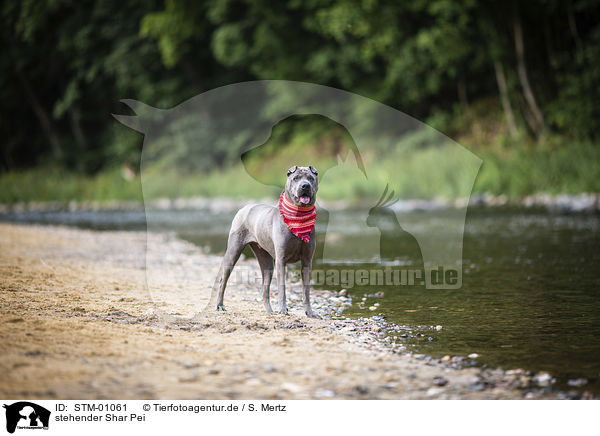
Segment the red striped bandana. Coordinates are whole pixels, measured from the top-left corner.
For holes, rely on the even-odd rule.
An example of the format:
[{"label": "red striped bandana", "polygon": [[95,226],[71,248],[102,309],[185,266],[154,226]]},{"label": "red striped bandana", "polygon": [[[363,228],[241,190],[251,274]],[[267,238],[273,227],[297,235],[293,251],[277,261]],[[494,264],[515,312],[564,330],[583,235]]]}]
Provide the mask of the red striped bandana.
[{"label": "red striped bandana", "polygon": [[283,221],[293,234],[304,241],[308,243],[310,239],[310,235],[315,226],[316,214],[316,209],[314,205],[306,207],[296,206],[286,197],[284,191],[280,197],[278,207]]}]

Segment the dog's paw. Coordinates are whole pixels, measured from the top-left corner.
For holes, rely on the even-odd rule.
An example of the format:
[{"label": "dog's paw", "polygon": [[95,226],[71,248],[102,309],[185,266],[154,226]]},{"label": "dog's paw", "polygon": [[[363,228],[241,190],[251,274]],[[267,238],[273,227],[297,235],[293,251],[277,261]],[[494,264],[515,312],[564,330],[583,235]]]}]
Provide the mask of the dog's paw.
[{"label": "dog's paw", "polygon": [[283,308],[279,310],[278,313],[282,315],[289,315],[288,310],[287,308]]},{"label": "dog's paw", "polygon": [[318,315],[311,311],[306,311],[305,313],[307,317],[315,319],[322,319],[322,317]]},{"label": "dog's paw", "polygon": [[274,313],[273,309],[271,308],[267,308],[265,309],[267,314],[269,315],[273,315]]},{"label": "dog's paw", "polygon": [[223,312],[227,310],[225,309],[224,305],[217,305],[216,310],[217,311],[223,311]]}]

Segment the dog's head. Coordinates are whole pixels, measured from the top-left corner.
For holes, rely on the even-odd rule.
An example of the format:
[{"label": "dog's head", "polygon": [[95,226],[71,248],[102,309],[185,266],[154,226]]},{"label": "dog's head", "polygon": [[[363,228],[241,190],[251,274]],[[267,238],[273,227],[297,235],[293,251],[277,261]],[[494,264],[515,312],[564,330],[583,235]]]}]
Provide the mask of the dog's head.
[{"label": "dog's head", "polygon": [[287,179],[285,189],[286,196],[295,206],[305,207],[314,205],[318,188],[318,172],[313,166],[305,167],[292,166],[287,172]]}]

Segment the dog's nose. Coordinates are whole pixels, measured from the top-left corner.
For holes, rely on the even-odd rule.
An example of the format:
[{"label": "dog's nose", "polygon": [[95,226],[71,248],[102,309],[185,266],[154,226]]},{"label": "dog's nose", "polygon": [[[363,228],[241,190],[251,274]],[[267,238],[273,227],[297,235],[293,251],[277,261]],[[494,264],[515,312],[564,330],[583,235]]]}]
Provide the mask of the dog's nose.
[{"label": "dog's nose", "polygon": [[301,189],[305,190],[309,190],[311,185],[307,182],[303,182],[301,185]]}]

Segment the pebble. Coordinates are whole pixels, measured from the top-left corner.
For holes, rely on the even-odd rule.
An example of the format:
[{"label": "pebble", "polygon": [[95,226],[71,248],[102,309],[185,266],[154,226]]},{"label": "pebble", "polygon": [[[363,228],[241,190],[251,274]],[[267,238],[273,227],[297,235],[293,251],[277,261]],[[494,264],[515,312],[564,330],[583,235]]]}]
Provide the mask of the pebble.
[{"label": "pebble", "polygon": [[438,331],[441,331],[443,327],[441,325],[437,325],[436,327],[435,325],[435,329]]},{"label": "pebble", "polygon": [[447,355],[446,355],[441,358],[442,363],[443,362],[449,362],[451,360],[451,356]]},{"label": "pebble", "polygon": [[587,384],[588,380],[584,378],[577,378],[579,379],[568,380],[567,384],[570,386],[575,387],[580,387],[586,384]]},{"label": "pebble", "polygon": [[188,376],[183,376],[178,378],[178,381],[182,383],[191,383],[197,381],[199,378],[197,374],[195,373],[192,374]]},{"label": "pebble", "polygon": [[475,359],[479,357],[480,356],[476,353],[472,353],[468,355],[468,358]]},{"label": "pebble", "polygon": [[262,384],[261,380],[257,378],[250,378],[246,380],[245,384],[249,386],[258,386]]},{"label": "pebble", "polygon": [[481,391],[485,390],[485,384],[481,383],[476,383],[469,385],[467,388],[472,391]]},{"label": "pebble", "polygon": [[292,393],[298,393],[303,391],[302,387],[296,384],[288,382],[281,384],[281,389],[284,390],[288,391]]},{"label": "pebble", "polygon": [[369,309],[370,311],[374,311],[377,310],[377,306],[370,306]]},{"label": "pebble", "polygon": [[429,388],[426,393],[425,395],[428,397],[436,396],[437,395],[442,392],[442,390],[438,388]]},{"label": "pebble", "polygon": [[546,372],[540,372],[540,373],[535,376],[534,375],[534,380],[539,386],[543,387],[550,386],[553,382],[554,384],[554,380],[550,374]]},{"label": "pebble", "polygon": [[357,385],[355,388],[355,390],[358,394],[363,395],[367,394],[369,391],[369,389],[365,386],[361,385]]},{"label": "pebble", "polygon": [[324,398],[330,398],[334,397],[335,393],[333,391],[325,389],[318,389],[315,393],[315,397]]},{"label": "pebble", "polygon": [[437,386],[445,386],[448,382],[448,380],[443,377],[438,377],[440,376],[433,378],[433,384],[435,384]]},{"label": "pebble", "polygon": [[347,296],[348,291],[345,289],[343,289],[339,291],[339,295],[343,296]]}]

